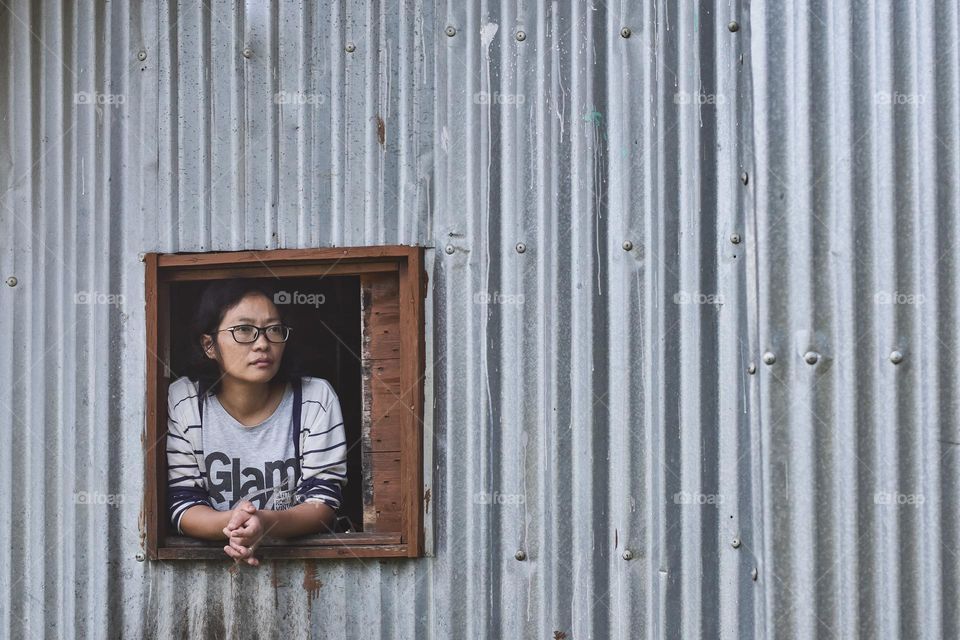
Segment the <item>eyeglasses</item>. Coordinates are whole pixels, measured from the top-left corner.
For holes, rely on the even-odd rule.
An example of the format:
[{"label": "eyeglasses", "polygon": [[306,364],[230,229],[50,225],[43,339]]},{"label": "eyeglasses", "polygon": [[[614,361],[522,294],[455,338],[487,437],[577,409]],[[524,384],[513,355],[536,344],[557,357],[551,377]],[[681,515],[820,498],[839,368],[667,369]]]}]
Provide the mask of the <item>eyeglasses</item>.
[{"label": "eyeglasses", "polygon": [[282,343],[287,341],[292,330],[290,327],[280,324],[271,325],[266,327],[260,327],[245,324],[235,326],[220,330],[215,333],[230,331],[235,341],[242,344],[253,343],[257,341],[261,333],[265,335],[268,341],[272,343]]}]

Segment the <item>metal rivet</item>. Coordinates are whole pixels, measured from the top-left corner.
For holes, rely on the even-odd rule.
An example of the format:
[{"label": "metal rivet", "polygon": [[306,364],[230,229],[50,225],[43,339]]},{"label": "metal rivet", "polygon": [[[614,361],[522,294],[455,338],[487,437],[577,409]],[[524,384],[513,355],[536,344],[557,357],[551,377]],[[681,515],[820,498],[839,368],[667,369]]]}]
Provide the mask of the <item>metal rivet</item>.
[{"label": "metal rivet", "polygon": [[741,172],[740,177],[741,182],[745,185],[747,185],[749,180],[749,177],[747,172]]},{"label": "metal rivet", "polygon": [[521,242],[520,242],[516,244],[516,250],[517,252],[522,254],[526,251],[526,247],[525,243]]},{"label": "metal rivet", "polygon": [[890,361],[894,364],[900,364],[903,360],[903,356],[902,352],[898,350],[894,350],[889,357]]},{"label": "metal rivet", "polygon": [[623,250],[627,251],[631,251],[633,248],[633,244],[631,241],[627,240],[623,242],[622,246]]},{"label": "metal rivet", "polygon": [[805,362],[812,365],[815,364],[819,361],[820,356],[817,352],[809,351],[804,354],[804,358]]},{"label": "metal rivet", "polygon": [[515,559],[519,561],[522,561],[526,559],[526,553],[522,550],[518,550],[515,554]]},{"label": "metal rivet", "polygon": [[753,581],[757,581],[758,577],[758,571],[756,567],[753,567],[751,571],[751,577]]},{"label": "metal rivet", "polygon": [[345,47],[345,51],[349,53],[353,53],[356,49],[356,47],[354,43],[350,42],[348,43],[347,43]]},{"label": "metal rivet", "polygon": [[13,287],[17,286],[18,280],[16,277],[12,276],[7,278],[6,282],[8,286]]},{"label": "metal rivet", "polygon": [[623,559],[628,561],[633,559],[633,553],[631,550],[627,549],[623,551],[622,557]]},{"label": "metal rivet", "polygon": [[524,41],[526,39],[526,35],[524,31],[517,31],[516,36],[516,40],[520,41]]},{"label": "metal rivet", "polygon": [[624,38],[629,38],[632,34],[632,30],[628,27],[623,27],[620,32],[620,35]]},{"label": "metal rivet", "polygon": [[755,374],[756,370],[756,366],[754,362],[750,362],[747,368],[748,375],[749,374]]},{"label": "metal rivet", "polygon": [[735,233],[731,234],[730,239],[731,243],[736,244],[740,244],[740,243],[742,239],[740,234],[738,233]]},{"label": "metal rivet", "polygon": [[768,351],[763,354],[763,362],[766,364],[771,365],[775,363],[776,357],[774,353]]},{"label": "metal rivet", "polygon": [[448,37],[452,37],[456,35],[456,30],[452,25],[448,25],[445,30],[445,32]]},{"label": "metal rivet", "polygon": [[253,55],[253,51],[250,47],[244,49],[242,52],[243,57],[247,58],[248,59],[252,57]]},{"label": "metal rivet", "polygon": [[452,245],[448,244],[445,248],[445,252],[448,254],[453,254],[455,250],[455,249]]},{"label": "metal rivet", "polygon": [[135,557],[138,562],[144,562],[146,558],[145,554],[142,552],[138,552]]},{"label": "metal rivet", "polygon": [[736,32],[739,30],[739,26],[738,22],[734,21],[730,21],[728,24],[728,30],[731,32]]},{"label": "metal rivet", "polygon": [[147,52],[144,50],[140,50],[137,55],[138,61],[142,61],[146,60],[147,56]]},{"label": "metal rivet", "polygon": [[740,548],[741,544],[741,539],[738,537],[734,537],[731,542],[732,547],[735,548]]}]

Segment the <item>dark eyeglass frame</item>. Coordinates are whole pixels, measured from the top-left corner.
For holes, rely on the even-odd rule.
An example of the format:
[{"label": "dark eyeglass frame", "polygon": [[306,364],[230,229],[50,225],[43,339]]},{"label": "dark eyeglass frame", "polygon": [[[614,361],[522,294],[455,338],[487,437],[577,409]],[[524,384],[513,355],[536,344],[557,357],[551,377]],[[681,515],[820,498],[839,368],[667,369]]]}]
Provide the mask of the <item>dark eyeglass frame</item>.
[{"label": "dark eyeglass frame", "polygon": [[[256,342],[262,333],[266,337],[267,341],[275,344],[284,343],[289,340],[290,335],[293,330],[291,327],[281,324],[275,324],[264,327],[260,327],[250,324],[241,324],[216,331],[215,333],[219,333],[225,331],[230,331],[235,341],[240,344],[251,344]],[[256,334],[252,340],[244,341],[239,340],[235,332],[236,330],[245,327],[256,329]],[[286,330],[285,337],[281,340],[271,340],[266,331],[275,327],[280,327]]]}]

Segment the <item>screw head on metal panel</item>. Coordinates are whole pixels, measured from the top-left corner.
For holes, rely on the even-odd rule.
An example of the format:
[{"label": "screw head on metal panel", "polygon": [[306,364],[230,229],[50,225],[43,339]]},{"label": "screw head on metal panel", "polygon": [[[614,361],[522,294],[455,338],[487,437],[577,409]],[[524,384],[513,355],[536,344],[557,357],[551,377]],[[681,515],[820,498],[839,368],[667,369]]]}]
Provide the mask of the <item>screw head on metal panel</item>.
[{"label": "screw head on metal panel", "polygon": [[804,358],[805,362],[812,365],[815,364],[819,361],[820,356],[817,352],[809,351],[804,354]]},{"label": "screw head on metal panel", "polygon": [[243,49],[242,53],[243,57],[248,58],[246,59],[252,58],[253,54],[253,50],[248,47]]},{"label": "screw head on metal panel", "polygon": [[730,239],[731,243],[736,244],[740,244],[740,243],[742,239],[740,234],[738,233],[732,233],[730,237]]},{"label": "screw head on metal panel", "polygon": [[515,559],[519,561],[522,561],[526,559],[526,553],[522,550],[518,550],[515,554]]},{"label": "screw head on metal panel", "polygon": [[144,50],[140,50],[137,55],[138,61],[142,61],[146,60],[147,56],[147,52]]},{"label": "screw head on metal panel", "polygon": [[628,561],[633,559],[633,553],[631,550],[627,549],[623,551],[622,556],[623,559]]},{"label": "screw head on metal panel", "polygon": [[445,252],[452,255],[454,253],[455,249],[452,245],[448,244],[445,248]]},{"label": "screw head on metal panel", "polygon": [[751,577],[753,581],[757,581],[758,577],[758,571],[756,567],[753,567],[751,571]]},{"label": "screw head on metal panel", "polygon": [[452,37],[456,35],[456,29],[452,25],[448,25],[445,29],[445,33],[448,37]]},{"label": "screw head on metal panel", "polygon": [[632,30],[628,27],[623,27],[620,32],[620,35],[624,38],[629,38],[632,34]]},{"label": "screw head on metal panel", "polygon": [[136,553],[135,559],[139,562],[144,562],[146,558],[145,554],[143,552],[140,552]]},{"label": "screw head on metal panel", "polygon": [[6,279],[6,284],[11,287],[15,287],[18,283],[18,279],[14,276],[11,276]]},{"label": "screw head on metal panel", "polygon": [[893,350],[889,357],[890,361],[894,364],[900,364],[903,360],[903,356],[902,352],[898,350]]},{"label": "screw head on metal panel", "polygon": [[747,368],[747,372],[752,375],[753,374],[755,374],[756,370],[756,366],[754,362],[750,362]]},{"label": "screw head on metal panel", "polygon": [[633,248],[633,243],[629,240],[627,240],[623,242],[622,246],[623,250],[627,251],[631,251]]},{"label": "screw head on metal panel", "polygon": [[741,545],[741,539],[738,537],[734,537],[731,542],[732,547],[735,548],[739,548]]},{"label": "screw head on metal panel", "polygon": [[517,252],[522,254],[526,251],[526,247],[525,243],[519,241],[516,245],[516,250]]},{"label": "screw head on metal panel", "polygon": [[516,40],[520,41],[524,41],[526,39],[526,35],[524,31],[521,30],[516,32]]},{"label": "screw head on metal panel", "polygon": [[739,25],[737,21],[730,21],[728,24],[728,30],[731,32],[737,32],[739,29]]},{"label": "screw head on metal panel", "polygon": [[776,360],[776,357],[774,353],[769,351],[764,353],[762,358],[764,363],[768,365],[774,364]]},{"label": "screw head on metal panel", "polygon": [[745,172],[741,172],[740,177],[741,182],[745,185],[747,185],[749,180],[749,178],[748,173],[744,171]]},{"label": "screw head on metal panel", "polygon": [[350,42],[348,42],[345,47],[345,51],[349,53],[353,53],[356,49],[356,47],[354,43]]}]

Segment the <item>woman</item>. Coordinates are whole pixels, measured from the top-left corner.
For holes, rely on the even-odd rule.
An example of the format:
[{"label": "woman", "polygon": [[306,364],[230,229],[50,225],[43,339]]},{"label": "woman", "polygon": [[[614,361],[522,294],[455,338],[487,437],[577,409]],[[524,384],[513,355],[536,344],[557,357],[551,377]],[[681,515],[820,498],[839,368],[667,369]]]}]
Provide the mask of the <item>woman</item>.
[{"label": "woman", "polygon": [[167,451],[168,469],[168,500],[172,523],[181,534],[212,540],[227,540],[224,550],[229,557],[257,566],[254,550],[264,536],[285,538],[333,530],[346,478],[346,440],[338,397],[327,380],[295,375],[286,349],[293,332],[274,303],[273,291],[256,280],[230,280],[212,282],[204,291],[194,322],[195,378],[180,377],[169,386]]}]

